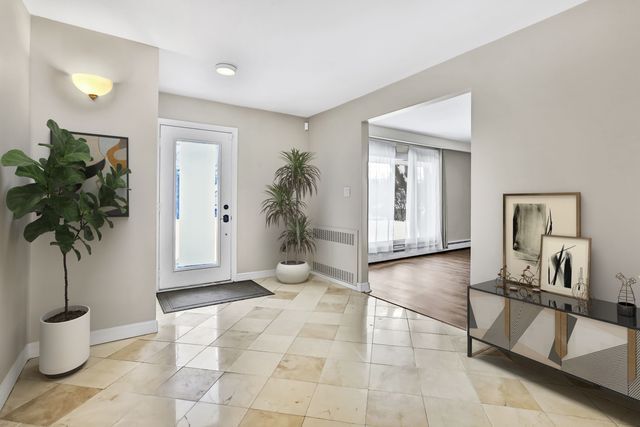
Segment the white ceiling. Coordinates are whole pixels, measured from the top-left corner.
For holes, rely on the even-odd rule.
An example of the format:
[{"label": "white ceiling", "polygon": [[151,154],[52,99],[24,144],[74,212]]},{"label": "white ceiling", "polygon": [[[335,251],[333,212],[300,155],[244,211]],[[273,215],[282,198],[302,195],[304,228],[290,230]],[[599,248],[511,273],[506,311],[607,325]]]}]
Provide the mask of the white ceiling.
[{"label": "white ceiling", "polygon": [[471,142],[471,94],[468,93],[436,102],[421,104],[394,112],[369,120],[369,123],[379,126],[396,129],[454,140],[466,142]]},{"label": "white ceiling", "polygon": [[[31,14],[160,47],[160,91],[298,115],[306,117],[341,104],[568,9],[586,0],[212,0],[23,0]],[[240,68],[235,78],[226,78],[215,74],[214,65],[219,62],[232,62]]]}]

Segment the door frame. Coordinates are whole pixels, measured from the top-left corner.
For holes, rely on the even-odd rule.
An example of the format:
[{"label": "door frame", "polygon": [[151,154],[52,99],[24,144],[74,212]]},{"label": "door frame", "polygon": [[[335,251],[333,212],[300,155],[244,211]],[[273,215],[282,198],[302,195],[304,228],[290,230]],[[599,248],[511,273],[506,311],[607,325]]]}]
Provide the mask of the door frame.
[{"label": "door frame", "polygon": [[[160,181],[161,147],[160,131],[162,125],[200,130],[230,133],[232,135],[231,152],[231,165],[232,169],[231,184],[231,219],[232,225],[231,248],[231,281],[236,281],[238,276],[237,269],[237,239],[238,223],[237,219],[238,167],[238,128],[165,118],[159,118],[157,127],[156,150],[156,166],[157,170],[156,177],[156,251],[156,292],[160,291],[160,250],[159,246],[160,238]],[[193,285],[193,287],[206,286],[209,284]]]}]

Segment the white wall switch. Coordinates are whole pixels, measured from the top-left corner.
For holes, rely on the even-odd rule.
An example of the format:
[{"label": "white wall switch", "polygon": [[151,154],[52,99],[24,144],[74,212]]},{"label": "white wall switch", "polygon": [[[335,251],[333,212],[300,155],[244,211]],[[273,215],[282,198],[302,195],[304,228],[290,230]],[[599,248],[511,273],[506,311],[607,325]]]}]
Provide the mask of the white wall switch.
[{"label": "white wall switch", "polygon": [[343,189],[343,195],[345,198],[349,198],[351,195],[351,188],[349,186],[345,186]]}]

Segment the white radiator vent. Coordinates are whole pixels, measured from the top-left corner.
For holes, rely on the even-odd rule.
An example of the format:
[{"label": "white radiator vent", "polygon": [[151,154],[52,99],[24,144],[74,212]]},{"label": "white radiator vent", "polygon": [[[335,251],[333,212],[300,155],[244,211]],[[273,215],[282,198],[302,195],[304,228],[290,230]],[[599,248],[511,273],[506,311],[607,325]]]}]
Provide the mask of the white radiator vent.
[{"label": "white radiator vent", "polygon": [[316,247],[313,264],[313,270],[316,272],[352,286],[356,285],[357,281],[358,253],[358,234],[357,230],[353,230],[319,226],[313,229]]},{"label": "white radiator vent", "polygon": [[319,228],[313,228],[313,234],[315,239],[324,240],[330,242],[340,243],[353,246],[355,243],[355,235],[353,231],[348,231],[348,232],[329,229]]},{"label": "white radiator vent", "polygon": [[317,272],[340,281],[345,282],[351,284],[355,284],[354,275],[353,273],[340,269],[333,267],[328,266],[324,264],[313,261],[313,270]]}]

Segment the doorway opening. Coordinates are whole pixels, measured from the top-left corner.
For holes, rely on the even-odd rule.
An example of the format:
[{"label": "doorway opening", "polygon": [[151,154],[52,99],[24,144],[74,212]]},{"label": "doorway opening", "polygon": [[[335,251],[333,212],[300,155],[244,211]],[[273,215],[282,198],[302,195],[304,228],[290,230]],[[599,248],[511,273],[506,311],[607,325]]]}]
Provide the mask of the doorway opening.
[{"label": "doorway opening", "polygon": [[158,290],[163,291],[231,281],[235,271],[235,228],[233,220],[235,216],[235,170],[237,139],[237,129],[162,119],[160,123],[159,138],[159,181],[158,248]]},{"label": "doorway opening", "polygon": [[368,200],[367,204],[368,234],[368,277],[372,295],[428,316],[462,328],[466,326],[466,290],[469,284],[471,235],[470,224],[471,150],[471,93],[463,93],[444,99],[423,103],[368,120]]}]

